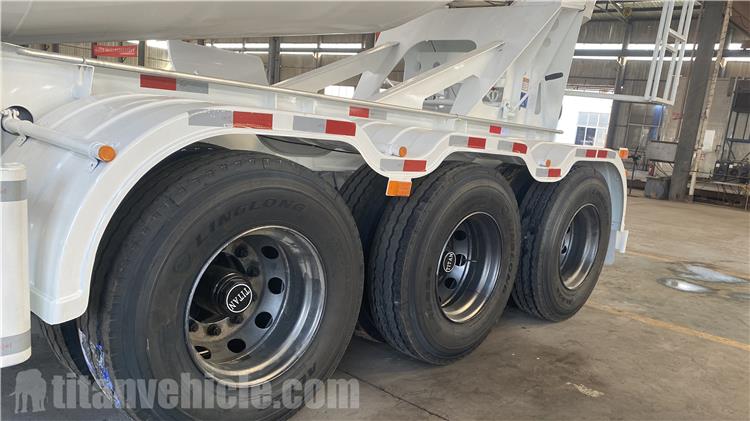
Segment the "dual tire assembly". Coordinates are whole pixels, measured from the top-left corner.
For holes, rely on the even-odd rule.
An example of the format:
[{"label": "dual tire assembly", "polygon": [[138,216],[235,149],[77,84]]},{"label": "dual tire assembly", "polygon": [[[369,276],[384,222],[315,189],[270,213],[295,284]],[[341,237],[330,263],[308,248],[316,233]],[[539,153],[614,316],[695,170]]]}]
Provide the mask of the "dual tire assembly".
[{"label": "dual tire assembly", "polygon": [[225,419],[276,418],[289,416],[300,406],[258,405],[243,389],[265,385],[275,403],[290,380],[298,382],[301,403],[315,392],[314,379],[328,379],[343,355],[358,320],[360,330],[407,355],[432,364],[447,364],[473,351],[490,332],[511,297],[520,309],[541,318],[556,321],[570,317],[582,307],[595,285],[604,260],[610,233],[610,200],[605,180],[590,167],[576,167],[559,183],[532,183],[520,193],[499,170],[462,162],[447,162],[428,176],[415,180],[410,198],[384,197],[386,180],[364,165],[349,178],[339,192],[305,168],[283,159],[256,153],[197,148],[179,153],[153,170],[128,196],[109,227],[97,258],[88,309],[78,320],[43,328],[57,356],[73,370],[90,378],[135,418],[215,418],[215,410],[196,407],[164,408],[139,404],[111,379],[178,379],[186,374],[191,378],[213,380],[243,408],[221,412]]}]

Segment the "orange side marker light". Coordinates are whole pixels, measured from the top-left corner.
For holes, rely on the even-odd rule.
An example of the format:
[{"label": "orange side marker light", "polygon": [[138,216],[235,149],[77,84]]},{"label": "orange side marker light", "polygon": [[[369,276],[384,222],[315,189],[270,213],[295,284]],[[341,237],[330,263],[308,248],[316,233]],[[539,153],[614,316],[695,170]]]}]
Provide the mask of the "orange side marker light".
[{"label": "orange side marker light", "polygon": [[411,181],[403,181],[389,180],[387,185],[386,196],[395,197],[406,197],[410,196],[411,191],[412,183]]},{"label": "orange side marker light", "polygon": [[104,162],[109,162],[115,159],[117,154],[114,148],[108,145],[103,145],[98,148],[97,155],[98,159]]}]

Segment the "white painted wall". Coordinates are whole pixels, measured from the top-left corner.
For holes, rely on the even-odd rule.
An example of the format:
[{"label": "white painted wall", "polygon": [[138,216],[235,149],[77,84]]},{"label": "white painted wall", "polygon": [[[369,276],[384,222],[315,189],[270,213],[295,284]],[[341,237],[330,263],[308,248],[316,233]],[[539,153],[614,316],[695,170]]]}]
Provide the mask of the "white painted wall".
[{"label": "white painted wall", "polygon": [[[574,144],[578,122],[578,117],[580,112],[611,113],[612,100],[608,99],[580,97],[576,96],[564,96],[562,104],[562,113],[557,125],[557,129],[563,131],[563,134],[556,135],[555,142]],[[595,146],[604,147],[604,142],[600,144],[596,142]]]}]

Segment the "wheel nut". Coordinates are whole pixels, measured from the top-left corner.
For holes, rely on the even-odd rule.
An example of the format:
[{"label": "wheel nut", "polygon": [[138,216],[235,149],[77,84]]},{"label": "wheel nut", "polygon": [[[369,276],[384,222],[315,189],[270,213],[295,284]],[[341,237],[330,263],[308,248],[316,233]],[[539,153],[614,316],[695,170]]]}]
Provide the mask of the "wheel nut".
[{"label": "wheel nut", "polygon": [[258,267],[254,265],[247,267],[247,269],[246,274],[251,277],[257,277],[260,273],[260,271]]},{"label": "wheel nut", "polygon": [[230,323],[235,324],[240,324],[242,323],[244,319],[242,315],[236,315],[234,316],[233,316],[229,319]]},{"label": "wheel nut", "polygon": [[211,324],[207,329],[207,334],[211,336],[217,336],[221,334],[221,328],[218,326],[214,324]]},{"label": "wheel nut", "polygon": [[198,331],[198,324],[194,320],[190,320],[189,322],[189,326],[188,327],[190,332],[194,332]]}]

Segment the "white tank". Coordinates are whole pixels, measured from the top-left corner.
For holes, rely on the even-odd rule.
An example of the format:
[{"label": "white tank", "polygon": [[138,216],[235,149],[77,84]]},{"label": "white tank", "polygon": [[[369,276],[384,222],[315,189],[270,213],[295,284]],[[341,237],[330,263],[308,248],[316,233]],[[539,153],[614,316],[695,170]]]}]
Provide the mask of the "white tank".
[{"label": "white tank", "polygon": [[23,0],[3,3],[0,11],[2,18],[0,27],[3,41],[15,43],[164,39],[205,39],[262,36],[351,33],[372,33],[393,27],[446,4],[446,0],[395,1],[209,1],[43,1]]}]

